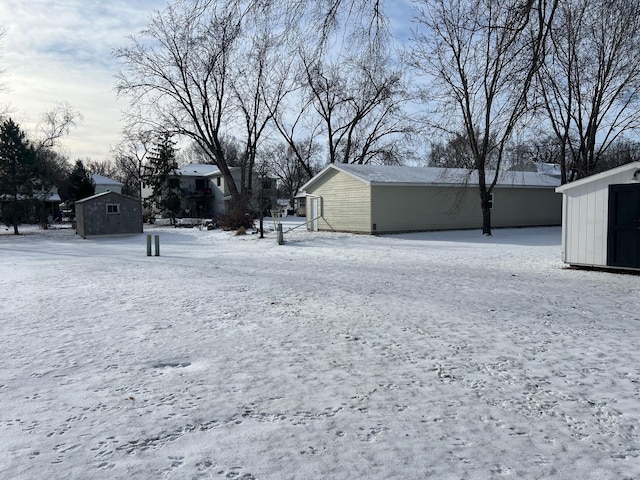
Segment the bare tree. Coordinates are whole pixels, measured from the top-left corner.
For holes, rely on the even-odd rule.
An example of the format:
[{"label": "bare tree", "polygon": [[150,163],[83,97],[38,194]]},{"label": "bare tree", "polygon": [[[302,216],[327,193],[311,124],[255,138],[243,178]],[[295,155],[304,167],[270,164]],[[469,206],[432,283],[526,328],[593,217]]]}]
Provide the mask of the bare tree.
[{"label": "bare tree", "polygon": [[243,209],[247,206],[242,197],[242,186],[236,186],[220,143],[226,129],[237,125],[237,106],[234,102],[231,73],[232,58],[240,39],[247,8],[241,2],[232,0],[216,2],[202,0],[190,1],[175,1],[162,12],[155,12],[146,28],[135,38],[131,38],[131,46],[116,50],[115,55],[124,63],[124,71],[118,76],[117,91],[122,95],[127,95],[142,114],[131,119],[139,124],[146,124],[149,129],[157,131],[167,130],[192,139],[222,172],[236,207]]},{"label": "bare tree", "polygon": [[560,5],[554,26],[551,32],[552,47],[543,66],[538,73],[538,91],[543,109],[560,146],[563,183],[595,173],[600,170],[600,161],[609,147],[624,133],[637,129],[640,124],[640,3],[636,0],[567,0]]},{"label": "bare tree", "polygon": [[68,135],[73,127],[75,127],[83,118],[82,114],[65,101],[58,103],[49,111],[42,114],[40,122],[37,127],[40,135],[36,145],[37,150],[49,149],[55,147],[61,138]]},{"label": "bare tree", "polygon": [[[234,202],[241,210],[247,207],[252,188],[252,172],[259,146],[267,132],[273,115],[295,117],[297,112],[284,112],[279,105],[284,97],[291,94],[289,87],[300,79],[276,67],[308,43],[309,36],[299,36],[301,22],[315,36],[312,43],[314,53],[328,52],[339,28],[346,22],[357,27],[349,31],[350,39],[367,39],[369,49],[380,48],[386,27],[379,0],[332,0],[325,2],[266,0],[175,0],[162,12],[155,12],[145,30],[131,40],[130,46],[116,50],[115,55],[123,62],[123,72],[118,76],[117,87],[119,94],[128,96],[139,115],[132,116],[131,121],[157,131],[168,129],[172,132],[189,138],[199,145],[199,149],[222,171]],[[222,144],[224,137],[236,137],[244,146],[244,154],[239,163],[241,175],[240,184],[236,187]],[[379,139],[362,136],[361,159],[369,158],[378,146],[369,147]],[[379,130],[396,128],[392,121],[386,121]],[[378,94],[387,97],[388,88],[382,85]],[[291,137],[290,145],[297,146],[300,139]],[[289,131],[280,122],[279,132]],[[309,131],[302,133],[303,138],[309,138]]]},{"label": "bare tree", "polygon": [[453,137],[446,142],[436,142],[432,145],[429,157],[429,167],[452,168],[459,168],[474,169],[474,161],[473,154],[470,148],[468,138],[463,134],[458,133],[451,136]]},{"label": "bare tree", "polygon": [[[155,13],[146,29],[136,38],[131,39],[131,46],[117,50],[116,55],[124,63],[124,71],[118,76],[117,89],[120,94],[128,96],[141,114],[131,120],[157,131],[166,130],[190,138],[204,155],[221,170],[233,201],[233,207],[240,212],[247,211],[252,189],[252,172],[259,145],[270,117],[264,96],[270,81],[271,71],[267,64],[279,40],[270,20],[276,15],[271,7],[281,3],[237,0],[212,1],[200,0],[177,0],[164,11]],[[240,182],[236,185],[223,146],[223,138],[237,137],[245,146],[244,157],[236,164],[240,169]]]},{"label": "bare tree", "polygon": [[118,169],[115,163],[108,159],[104,160],[94,160],[89,157],[85,157],[82,161],[87,171],[90,175],[97,174],[115,180],[119,180],[119,174]]},{"label": "bare tree", "polygon": [[[319,151],[318,147],[314,149],[310,144],[297,145],[296,151],[287,143],[279,143],[271,148],[266,152],[265,156],[269,160],[266,162],[267,174],[277,178],[280,192],[288,198],[290,205],[294,205],[294,199],[300,188],[303,185],[314,175],[320,170],[319,162],[312,160],[317,158]],[[304,163],[299,160],[299,154],[308,159]],[[303,166],[308,164],[310,172]]]},{"label": "bare tree", "polygon": [[[267,103],[271,116],[271,123],[288,147],[288,152],[299,164],[309,178],[315,174],[310,153],[316,151],[322,126],[320,118],[313,115],[312,100],[305,93],[305,84],[302,73],[297,62],[297,45],[292,41],[291,54],[281,56],[272,67],[279,74],[271,88],[276,89],[278,93],[270,97],[280,99],[276,104]],[[301,32],[297,28],[292,30],[293,36],[302,36]]]},{"label": "bare tree", "polygon": [[[43,193],[48,192],[56,185],[64,196],[67,180],[71,173],[67,158],[59,153],[60,140],[69,134],[72,128],[76,126],[78,122],[82,120],[82,114],[66,102],[59,102],[49,111],[42,114],[41,119],[37,127],[39,138],[33,143],[38,161],[39,181],[39,187]],[[41,204],[42,220],[41,224],[45,229],[47,225],[44,214],[46,198],[43,194]]]},{"label": "bare tree", "polygon": [[[464,132],[468,140],[478,178],[480,202],[483,219],[483,234],[491,235],[491,193],[497,182],[500,172],[504,149],[522,120],[530,111],[529,90],[542,59],[550,26],[559,0],[413,0],[417,12],[411,54],[412,62],[418,72],[433,80],[424,90],[425,99],[437,106],[434,125],[441,129],[450,128],[449,132]],[[492,171],[487,168],[492,155],[495,159],[495,167]],[[447,117],[453,125],[447,125]]]},{"label": "bare tree", "polygon": [[239,160],[241,183],[244,187],[243,193],[250,199],[254,190],[253,179],[259,149],[272,118],[285,94],[280,87],[282,77],[274,67],[282,53],[280,46],[286,39],[288,32],[282,30],[282,4],[278,2],[258,2],[244,21],[243,41],[239,43],[231,66],[233,82],[231,86],[235,102],[238,108],[243,129],[237,129],[243,133],[237,135],[244,146],[244,151]]},{"label": "bare tree", "polygon": [[401,80],[402,76],[399,70],[389,70],[386,56],[378,55],[378,58],[361,55],[354,57],[324,62],[320,59],[311,59],[303,52],[302,59],[311,103],[322,121],[328,155],[330,163],[400,163],[399,155],[395,155],[404,137],[413,132],[413,128],[403,114],[401,107],[408,99],[406,94],[407,90]]},{"label": "bare tree", "polygon": [[153,146],[154,134],[148,131],[128,131],[124,133],[120,142],[112,151],[116,171],[115,178],[124,184],[122,192],[138,198],[142,198],[142,184],[147,158]]},{"label": "bare tree", "polygon": [[399,163],[406,152],[403,148],[408,137],[414,133],[414,123],[408,120],[404,107],[409,100],[408,89],[404,81],[404,72],[390,35],[387,18],[380,2],[367,0],[335,1],[329,2],[314,2],[307,16],[302,19],[299,36],[305,39],[296,48],[300,63],[297,72],[298,83],[302,88],[303,105],[305,117],[316,116],[321,122],[306,122],[315,127],[314,132],[322,135],[329,163]]}]

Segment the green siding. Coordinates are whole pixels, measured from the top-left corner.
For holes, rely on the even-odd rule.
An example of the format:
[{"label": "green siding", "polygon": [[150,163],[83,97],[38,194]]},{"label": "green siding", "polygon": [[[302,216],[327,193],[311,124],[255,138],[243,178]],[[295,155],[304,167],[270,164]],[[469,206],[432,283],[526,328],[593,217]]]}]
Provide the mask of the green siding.
[{"label": "green siding", "polygon": [[[377,186],[373,188],[372,213],[372,222],[376,224],[376,233],[411,231],[482,228],[482,215],[477,187],[393,186]],[[561,196],[556,194],[553,189],[519,188],[495,188],[494,193],[494,206],[492,210],[492,227],[509,227],[555,225],[561,225]]]},{"label": "green siding", "polygon": [[[322,217],[319,221],[319,229],[363,233],[382,233],[458,229],[473,229],[482,227],[482,216],[477,186],[447,186],[381,185],[371,186],[343,172],[330,170],[307,190],[308,195],[322,197]],[[511,188],[497,187],[494,191],[494,206],[492,210],[492,227],[548,226],[561,224],[562,198],[551,188]]]},{"label": "green siding", "polygon": [[494,193],[494,204],[492,212],[492,226],[497,227],[547,226],[559,226],[562,222],[562,196],[555,193],[555,189],[545,188],[495,188]]},{"label": "green siding", "polygon": [[[330,230],[363,233],[371,233],[371,189],[367,184],[341,172],[335,171],[328,171],[326,175],[310,188],[306,191],[308,195],[322,197],[322,216],[319,220],[318,226],[320,230]],[[307,211],[307,221],[311,220]]]},{"label": "green siding", "polygon": [[373,186],[372,220],[376,225],[376,233],[467,228],[476,228],[481,226],[481,214],[478,197],[475,190],[453,187],[401,186]]}]

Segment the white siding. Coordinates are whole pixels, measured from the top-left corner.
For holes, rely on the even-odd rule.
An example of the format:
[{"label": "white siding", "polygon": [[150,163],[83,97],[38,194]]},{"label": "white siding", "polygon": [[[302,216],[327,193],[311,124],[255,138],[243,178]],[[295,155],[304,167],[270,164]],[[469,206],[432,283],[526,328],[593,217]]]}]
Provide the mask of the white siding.
[{"label": "white siding", "polygon": [[564,191],[563,214],[563,258],[566,263],[577,265],[592,266],[607,266],[607,258],[608,213],[609,197],[609,185],[629,183],[631,175],[627,170],[620,173],[589,182]]}]

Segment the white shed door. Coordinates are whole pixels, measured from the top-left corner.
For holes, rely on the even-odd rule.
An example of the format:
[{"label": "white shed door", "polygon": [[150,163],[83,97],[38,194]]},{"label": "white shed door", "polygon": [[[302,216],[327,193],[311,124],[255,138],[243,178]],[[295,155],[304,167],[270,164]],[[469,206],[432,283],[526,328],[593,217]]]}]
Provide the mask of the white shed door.
[{"label": "white shed door", "polygon": [[309,217],[308,229],[311,231],[318,231],[318,219],[320,215],[321,207],[321,197],[307,197],[308,204],[309,208]]}]

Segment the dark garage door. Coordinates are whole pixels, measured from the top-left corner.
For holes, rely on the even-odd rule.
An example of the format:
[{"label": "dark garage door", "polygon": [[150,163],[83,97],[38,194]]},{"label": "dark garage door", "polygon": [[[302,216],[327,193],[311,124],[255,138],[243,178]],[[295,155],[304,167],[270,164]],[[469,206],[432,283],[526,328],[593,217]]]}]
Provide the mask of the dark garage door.
[{"label": "dark garage door", "polygon": [[640,268],[640,184],[626,184],[622,185],[609,185],[609,211],[607,265],[612,266],[634,268]]}]

